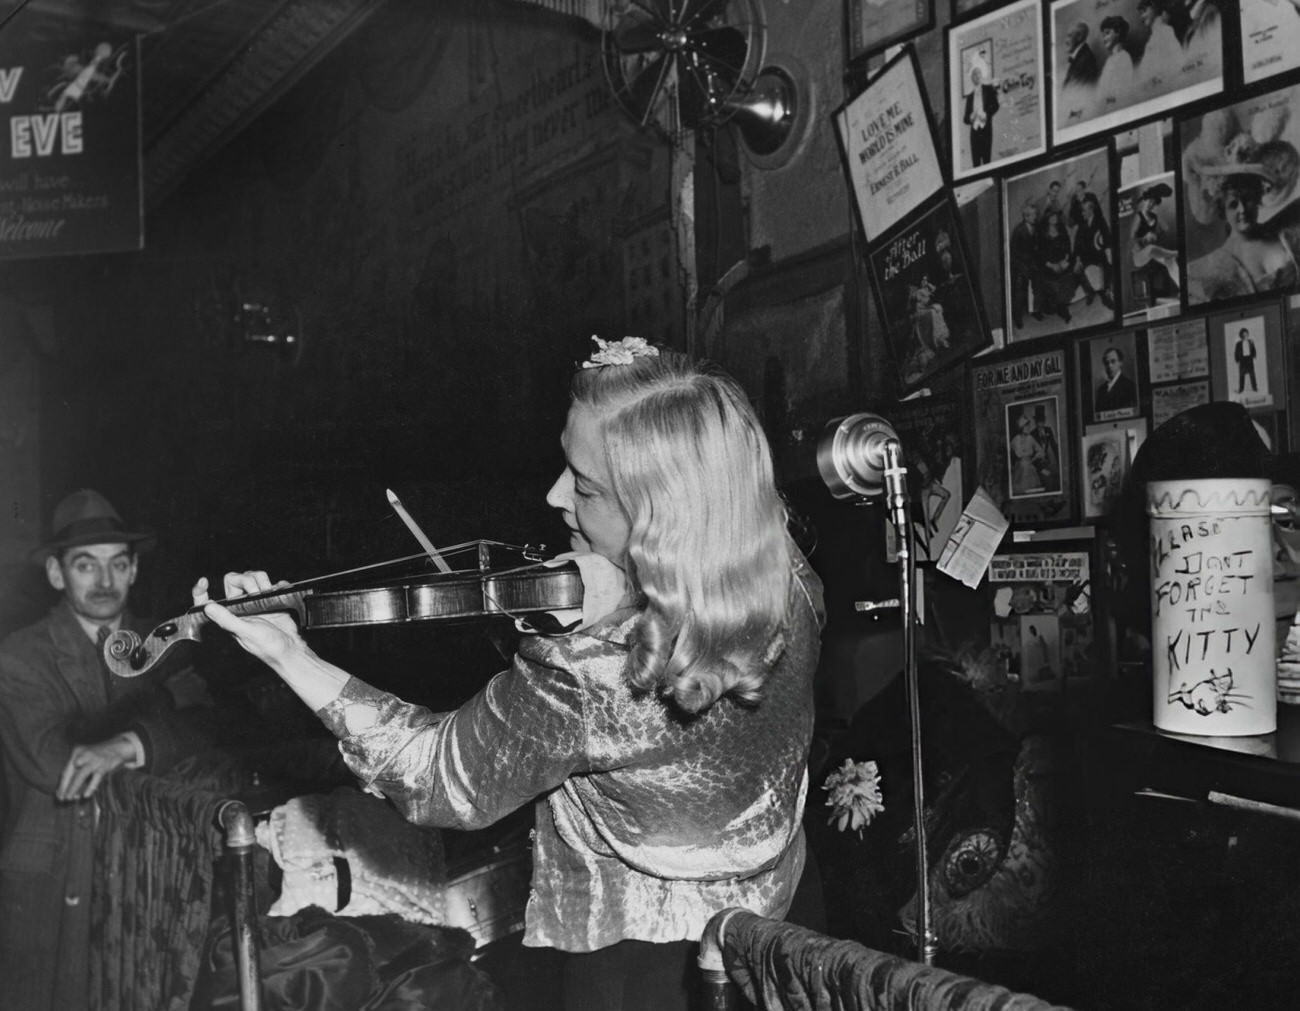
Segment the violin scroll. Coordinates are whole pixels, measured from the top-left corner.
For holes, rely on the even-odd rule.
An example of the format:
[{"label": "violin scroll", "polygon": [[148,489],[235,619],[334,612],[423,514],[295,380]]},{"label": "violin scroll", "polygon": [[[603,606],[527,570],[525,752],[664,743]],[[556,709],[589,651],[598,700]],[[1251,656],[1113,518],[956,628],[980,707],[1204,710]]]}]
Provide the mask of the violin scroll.
[{"label": "violin scroll", "polygon": [[[203,627],[209,620],[201,607],[195,607],[181,615],[158,625],[144,639],[130,629],[121,629],[109,636],[104,645],[104,657],[110,671],[118,677],[129,678],[140,676],[155,667],[176,644],[185,640],[198,641]],[[276,589],[265,593],[221,601],[231,612],[241,616],[286,611],[294,615],[300,626],[305,623],[304,592]]]},{"label": "violin scroll", "polygon": [[119,629],[111,634],[103,645],[104,657],[110,669],[116,676],[130,678],[144,672],[144,664],[134,665],[130,662],[133,656],[137,656],[142,644],[140,636],[134,631],[127,629]]},{"label": "violin scroll", "polygon": [[143,640],[134,630],[120,629],[109,636],[103,647],[104,657],[110,671],[118,677],[133,678],[150,671],[179,641],[199,639],[199,629],[208,619],[200,612],[191,612],[156,626]]}]

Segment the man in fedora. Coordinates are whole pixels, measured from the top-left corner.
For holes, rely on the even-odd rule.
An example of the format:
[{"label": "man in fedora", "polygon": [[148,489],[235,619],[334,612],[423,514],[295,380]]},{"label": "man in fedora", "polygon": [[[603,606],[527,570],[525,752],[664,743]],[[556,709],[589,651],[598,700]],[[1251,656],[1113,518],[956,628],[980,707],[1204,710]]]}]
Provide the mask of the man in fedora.
[{"label": "man in fedora", "polygon": [[89,934],[95,793],[105,775],[121,767],[161,771],[193,749],[192,731],[177,715],[178,705],[193,699],[195,673],[161,667],[133,680],[113,677],[101,656],[103,639],[121,626],[147,633],[128,613],[128,593],[137,576],[138,553],[153,541],[152,533],[129,528],[101,493],[83,488],[61,501],[54,511],[51,538],[32,554],[62,598],[46,617],[0,642],[0,738],[8,811],[0,838],[0,969],[6,1006],[36,1011],[88,1007]]}]

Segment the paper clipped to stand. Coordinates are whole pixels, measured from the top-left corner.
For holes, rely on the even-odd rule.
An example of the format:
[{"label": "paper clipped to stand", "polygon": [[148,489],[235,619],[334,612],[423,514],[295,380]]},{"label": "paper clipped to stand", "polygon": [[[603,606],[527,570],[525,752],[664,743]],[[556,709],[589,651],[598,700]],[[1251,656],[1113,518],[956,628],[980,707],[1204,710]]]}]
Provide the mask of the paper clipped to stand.
[{"label": "paper clipped to stand", "polygon": [[978,586],[1009,526],[1009,522],[983,488],[978,488],[963,511],[945,545],[938,562],[939,571],[973,588]]}]

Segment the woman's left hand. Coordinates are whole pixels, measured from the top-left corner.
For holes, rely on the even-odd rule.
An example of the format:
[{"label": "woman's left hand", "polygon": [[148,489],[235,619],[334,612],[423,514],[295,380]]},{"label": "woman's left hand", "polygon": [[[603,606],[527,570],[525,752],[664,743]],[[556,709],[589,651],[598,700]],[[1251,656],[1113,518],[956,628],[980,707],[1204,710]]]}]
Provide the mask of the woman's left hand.
[{"label": "woman's left hand", "polygon": [[[248,617],[240,617],[221,604],[209,600],[207,578],[202,576],[191,590],[195,606],[202,606],[205,614],[214,624],[231,633],[246,651],[274,668],[292,654],[306,651],[306,646],[299,634],[293,618],[285,612],[271,612]],[[290,585],[284,582],[273,584],[265,572],[251,571],[242,573],[228,573],[224,579],[225,597],[230,598],[265,592]]]}]

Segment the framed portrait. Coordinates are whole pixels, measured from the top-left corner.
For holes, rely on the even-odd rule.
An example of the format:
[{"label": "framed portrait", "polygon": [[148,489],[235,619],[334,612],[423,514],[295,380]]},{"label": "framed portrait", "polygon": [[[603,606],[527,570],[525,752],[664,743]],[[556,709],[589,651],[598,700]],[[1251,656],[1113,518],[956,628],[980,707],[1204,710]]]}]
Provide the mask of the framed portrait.
[{"label": "framed portrait", "polygon": [[1288,0],[1239,0],[1241,63],[1244,83],[1249,85],[1300,67],[1300,11]]},{"label": "framed portrait", "polygon": [[899,386],[904,393],[916,390],[932,377],[989,345],[990,341],[953,201],[949,195],[942,195],[891,236],[869,249],[868,262],[879,311],[894,361]]},{"label": "framed portrait", "polygon": [[1282,326],[1282,310],[1277,302],[1268,302],[1213,316],[1207,322],[1210,346],[1211,380],[1214,399],[1240,403],[1249,410],[1281,407],[1285,402]]},{"label": "framed portrait", "polygon": [[1158,319],[1177,314],[1181,308],[1181,282],[1185,271],[1178,237],[1177,180],[1172,171],[1136,181],[1119,189],[1116,209],[1117,235],[1116,255],[1118,288],[1123,320],[1127,323]]},{"label": "framed portrait", "polygon": [[1300,207],[1296,206],[1300,180],[1300,85],[1291,85],[1233,103],[1215,106],[1178,121],[1178,142],[1181,153],[1182,237],[1186,268],[1185,295],[1188,306],[1206,305],[1300,287]]},{"label": "framed portrait", "polygon": [[1138,345],[1138,334],[1129,330],[1081,341],[1076,345],[1079,361],[1080,399],[1086,424],[1136,417],[1140,413],[1141,391],[1144,385],[1143,362]]},{"label": "framed portrait", "polygon": [[848,57],[850,62],[856,62],[931,29],[934,25],[934,0],[845,0],[849,48]]},{"label": "framed portrait", "polygon": [[875,241],[944,187],[944,175],[934,138],[915,53],[909,45],[870,80],[864,90],[839,109],[834,116],[843,161],[850,183],[858,218],[868,244]]},{"label": "framed portrait", "polygon": [[1185,6],[1162,0],[1051,0],[1049,7],[1052,65],[1053,145],[1066,144],[1104,131],[1112,133],[1126,124],[1167,112],[1170,108],[1221,93],[1224,86],[1224,35],[1219,7],[1209,2]]},{"label": "framed portrait", "polygon": [[1094,148],[1003,179],[1004,274],[1006,278],[1006,318],[1008,343],[1114,323],[1117,318],[1111,160],[1110,146]]},{"label": "framed portrait", "polygon": [[1037,0],[1018,0],[946,29],[946,70],[953,179],[968,178],[1043,153],[1046,149],[1046,109],[1043,97],[1044,73],[1042,13]]},{"label": "framed portrait", "polygon": [[1076,478],[1070,419],[1067,349],[1059,345],[1031,355],[1003,353],[978,358],[969,365],[967,377],[971,427],[973,434],[972,486],[981,487],[1011,522],[1038,523],[1071,522],[1076,516],[1074,491]]}]

